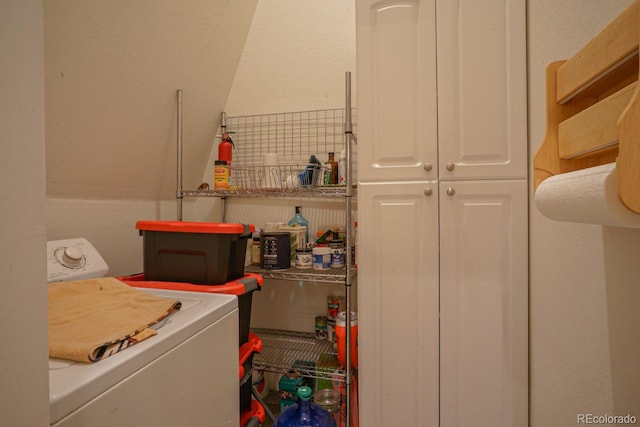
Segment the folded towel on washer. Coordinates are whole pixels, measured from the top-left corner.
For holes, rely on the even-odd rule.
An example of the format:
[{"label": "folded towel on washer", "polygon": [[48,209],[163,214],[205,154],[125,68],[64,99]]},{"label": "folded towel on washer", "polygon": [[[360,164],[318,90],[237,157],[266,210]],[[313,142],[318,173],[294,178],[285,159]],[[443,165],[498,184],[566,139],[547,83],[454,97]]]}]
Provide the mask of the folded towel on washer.
[{"label": "folded towel on washer", "polygon": [[127,348],[136,343],[157,334],[151,327],[182,306],[179,301],[155,296],[147,292],[133,288],[118,280],[110,277],[67,282],[56,282],[48,285],[48,315],[49,357],[65,359],[88,363],[98,361]]}]

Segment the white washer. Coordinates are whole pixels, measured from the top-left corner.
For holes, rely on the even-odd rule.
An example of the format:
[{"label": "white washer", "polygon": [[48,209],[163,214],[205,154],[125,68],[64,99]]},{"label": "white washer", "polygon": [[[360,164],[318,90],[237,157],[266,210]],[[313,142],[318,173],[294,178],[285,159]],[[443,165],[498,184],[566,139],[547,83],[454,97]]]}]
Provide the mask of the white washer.
[{"label": "white washer", "polygon": [[47,242],[47,260],[48,282],[79,280],[98,277],[104,277],[107,273],[109,269],[105,261],[92,244],[84,238],[75,238]]},{"label": "white washer", "polygon": [[[115,425],[127,427],[222,426],[239,426],[238,349],[238,317],[237,298],[229,295],[166,290],[142,289],[155,295],[179,299],[182,303],[182,308],[160,324],[157,335],[96,363],[88,364],[53,359],[49,360],[50,425],[58,427],[111,427]],[[87,259],[85,265],[97,265],[92,259]]]}]

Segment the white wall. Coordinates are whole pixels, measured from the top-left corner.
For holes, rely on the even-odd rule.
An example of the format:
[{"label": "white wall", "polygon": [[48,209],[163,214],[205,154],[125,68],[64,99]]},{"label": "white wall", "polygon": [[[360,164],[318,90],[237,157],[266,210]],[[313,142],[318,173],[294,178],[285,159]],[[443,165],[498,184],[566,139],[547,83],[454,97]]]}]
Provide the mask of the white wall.
[{"label": "white wall", "polygon": [[99,199],[159,200],[171,198],[175,193],[176,133],[176,90],[183,89],[184,141],[189,149],[184,151],[184,182],[197,189],[207,155],[220,122],[220,113],[227,99],[257,1],[193,0],[182,2],[163,0],[138,0],[134,2],[123,0],[68,0],[44,2],[47,160],[47,195],[54,197],[94,200]]},{"label": "white wall", "polygon": [[[578,413],[620,415],[633,414],[640,419],[640,312],[637,308],[640,301],[640,271],[637,254],[640,247],[640,230],[556,222],[541,216],[532,200],[530,223],[530,425],[536,427],[576,425]],[[530,152],[532,157],[543,139],[545,126],[545,67],[549,62],[567,58],[629,4],[630,0],[538,0],[528,2],[529,20],[529,56]]]},{"label": "white wall", "polygon": [[[237,2],[201,0],[185,2],[146,0],[134,1],[44,1],[45,54],[47,195],[46,218],[47,240],[85,236],[104,256],[112,275],[131,274],[142,270],[142,241],[135,229],[135,222],[142,219],[175,220],[177,89],[183,89],[183,187],[190,190],[198,187],[230,89],[253,15],[258,0]],[[184,220],[191,220],[212,216],[213,203],[196,205],[195,199],[184,199]]]},{"label": "white wall", "polygon": [[326,0],[321,2],[292,0],[259,0],[251,27],[225,109],[229,115],[245,115],[336,108],[344,107],[344,73],[349,70],[355,74],[355,0]]},{"label": "white wall", "polygon": [[0,223],[0,274],[2,280],[0,290],[0,426],[48,426],[48,402],[47,309],[44,214],[45,200],[44,117],[44,59],[42,2],[38,0],[3,0],[0,4],[0,96],[3,101],[0,105],[0,203],[3,219]]}]

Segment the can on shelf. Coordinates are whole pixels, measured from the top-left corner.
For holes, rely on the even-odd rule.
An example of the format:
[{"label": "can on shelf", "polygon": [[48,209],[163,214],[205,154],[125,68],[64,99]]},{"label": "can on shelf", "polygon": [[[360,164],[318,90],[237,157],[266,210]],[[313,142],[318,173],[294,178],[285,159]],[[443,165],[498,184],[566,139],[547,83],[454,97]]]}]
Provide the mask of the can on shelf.
[{"label": "can on shelf", "polygon": [[312,259],[312,249],[296,249],[295,254],[295,264],[296,268],[301,269],[311,269],[313,264]]},{"label": "can on shelf", "polygon": [[344,267],[345,263],[344,241],[340,240],[332,240],[329,245],[331,252],[331,268],[340,268]]},{"label": "can on shelf", "polygon": [[323,316],[317,316],[315,319],[315,335],[317,339],[326,340],[327,338],[327,317]]},{"label": "can on shelf", "polygon": [[335,320],[339,313],[345,310],[345,298],[342,296],[327,296],[327,319]]},{"label": "can on shelf", "polygon": [[226,160],[216,160],[214,167],[214,189],[225,189],[229,188],[229,174],[228,165]]},{"label": "can on shelf", "polygon": [[312,266],[314,270],[327,270],[331,268],[331,251],[329,247],[323,246],[315,246],[312,251]]},{"label": "can on shelf", "polygon": [[260,247],[260,252],[261,268],[272,270],[290,268],[290,236],[288,232],[265,232],[261,234]]},{"label": "can on shelf", "polygon": [[337,349],[337,338],[335,334],[335,327],[336,323],[335,319],[327,319],[327,342],[328,340],[332,344],[334,349]]}]

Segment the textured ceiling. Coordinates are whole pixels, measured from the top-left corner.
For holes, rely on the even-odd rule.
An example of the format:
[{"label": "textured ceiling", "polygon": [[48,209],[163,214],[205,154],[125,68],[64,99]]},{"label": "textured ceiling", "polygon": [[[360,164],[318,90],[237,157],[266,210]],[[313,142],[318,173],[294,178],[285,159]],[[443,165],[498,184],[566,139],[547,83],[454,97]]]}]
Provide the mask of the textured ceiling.
[{"label": "textured ceiling", "polygon": [[45,2],[45,56],[47,192],[49,196],[79,199],[168,199],[176,196],[176,90],[183,89],[184,188],[196,188],[201,180],[220,120],[220,113],[225,106],[256,6],[257,1],[193,0],[186,2],[147,0],[128,1],[120,0],[62,0]]}]

